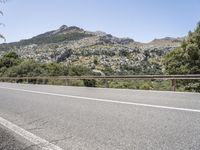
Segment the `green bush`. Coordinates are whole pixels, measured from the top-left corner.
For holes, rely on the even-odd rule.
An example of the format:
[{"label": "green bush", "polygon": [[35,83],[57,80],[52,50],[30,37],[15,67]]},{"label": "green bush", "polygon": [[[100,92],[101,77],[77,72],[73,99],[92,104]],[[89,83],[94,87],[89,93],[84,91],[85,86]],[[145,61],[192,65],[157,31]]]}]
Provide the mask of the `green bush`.
[{"label": "green bush", "polygon": [[140,87],[140,89],[145,90],[151,90],[152,89],[151,85],[147,83],[143,83]]},{"label": "green bush", "polygon": [[93,80],[84,79],[83,81],[85,86],[88,87],[96,87],[96,80],[92,79]]}]

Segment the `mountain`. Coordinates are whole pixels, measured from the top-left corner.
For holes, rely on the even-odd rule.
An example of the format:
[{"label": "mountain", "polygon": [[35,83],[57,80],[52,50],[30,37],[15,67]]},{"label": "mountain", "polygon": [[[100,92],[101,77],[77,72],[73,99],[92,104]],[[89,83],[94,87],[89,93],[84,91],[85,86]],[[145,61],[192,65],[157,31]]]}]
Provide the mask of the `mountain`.
[{"label": "mountain", "polygon": [[180,46],[183,38],[171,38],[169,37],[161,39],[156,39],[149,43],[143,43],[137,42],[130,38],[119,38],[107,33],[99,31],[95,32],[85,31],[85,30],[75,26],[70,26],[62,25],[59,29],[44,33],[29,39],[23,40],[16,42],[4,44],[0,44],[0,55],[2,55],[6,52],[10,51],[14,51],[18,53],[22,58],[30,58],[34,59],[43,63],[56,62],[67,64],[84,65],[92,69],[106,72],[106,70],[111,71],[115,74],[158,74],[162,73],[162,66],[160,61],[163,56],[167,53],[175,48]]}]

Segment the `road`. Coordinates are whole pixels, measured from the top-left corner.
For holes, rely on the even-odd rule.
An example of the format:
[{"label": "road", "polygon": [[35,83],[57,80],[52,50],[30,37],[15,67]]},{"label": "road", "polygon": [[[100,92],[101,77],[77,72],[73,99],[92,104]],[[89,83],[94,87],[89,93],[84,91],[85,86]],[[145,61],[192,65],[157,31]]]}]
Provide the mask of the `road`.
[{"label": "road", "polygon": [[[50,86],[46,85],[30,85],[22,84],[0,83],[0,127],[7,128],[14,135],[20,134],[23,130],[23,134],[19,135],[23,140],[24,143],[28,143],[40,141],[46,141],[50,146],[45,149],[76,150],[200,150],[200,93],[188,93],[170,92],[112,89],[77,87]],[[42,149],[42,145],[33,143],[29,148],[35,148]]]}]

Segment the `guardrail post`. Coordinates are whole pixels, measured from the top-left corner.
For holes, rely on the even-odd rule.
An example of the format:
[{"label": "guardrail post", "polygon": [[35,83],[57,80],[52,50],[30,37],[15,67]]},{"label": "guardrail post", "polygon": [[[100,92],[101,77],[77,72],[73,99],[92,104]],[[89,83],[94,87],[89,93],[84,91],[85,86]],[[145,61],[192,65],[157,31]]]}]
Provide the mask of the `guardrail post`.
[{"label": "guardrail post", "polygon": [[109,88],[109,84],[107,79],[104,79],[104,83],[106,88]]},{"label": "guardrail post", "polygon": [[45,80],[47,79],[43,78],[42,79],[42,84],[45,85]]},{"label": "guardrail post", "polygon": [[68,84],[68,79],[65,78],[64,81],[64,85],[67,86]]},{"label": "guardrail post", "polygon": [[172,91],[176,91],[176,79],[172,79],[171,82],[172,80]]}]

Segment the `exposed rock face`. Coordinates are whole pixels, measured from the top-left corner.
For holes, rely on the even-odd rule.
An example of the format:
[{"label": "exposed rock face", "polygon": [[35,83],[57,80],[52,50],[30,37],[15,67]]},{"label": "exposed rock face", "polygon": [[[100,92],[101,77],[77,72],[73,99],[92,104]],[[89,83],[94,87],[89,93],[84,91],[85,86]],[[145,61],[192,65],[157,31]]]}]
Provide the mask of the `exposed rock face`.
[{"label": "exposed rock face", "polygon": [[66,34],[72,32],[84,32],[84,30],[78,27],[74,26],[69,27],[65,25],[62,26],[57,30],[54,31],[53,34]]},{"label": "exposed rock face", "polygon": [[70,27],[63,25],[59,29],[42,34],[37,36],[30,39],[24,40],[18,42],[0,45],[0,55],[10,50],[15,51],[23,58],[32,58],[41,62],[46,63],[53,62],[57,62],[67,64],[72,64],[76,65],[79,64],[87,66],[95,70],[103,71],[106,68],[110,68],[114,70],[118,74],[128,73],[131,74],[145,73],[146,72],[154,74],[157,73],[161,73],[162,68],[160,60],[165,54],[177,47],[179,47],[183,39],[179,38],[170,38],[156,39],[149,43],[142,43],[136,42],[132,39],[128,38],[118,38],[100,31],[94,32],[85,31],[78,27],[74,26]]},{"label": "exposed rock face", "polygon": [[72,53],[73,53],[71,49],[67,49],[62,51],[64,53],[61,53],[57,59],[57,62],[60,63],[60,62],[64,62],[69,58],[71,57]]}]

